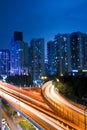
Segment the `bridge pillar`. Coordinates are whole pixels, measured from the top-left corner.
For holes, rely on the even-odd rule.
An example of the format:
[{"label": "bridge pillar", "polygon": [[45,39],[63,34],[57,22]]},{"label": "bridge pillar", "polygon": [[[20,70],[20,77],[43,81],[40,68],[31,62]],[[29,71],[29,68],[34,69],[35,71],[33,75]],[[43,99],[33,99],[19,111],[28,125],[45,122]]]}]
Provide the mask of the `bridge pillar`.
[{"label": "bridge pillar", "polygon": [[69,130],[69,127],[68,124],[66,129]]},{"label": "bridge pillar", "polygon": [[0,98],[0,130],[2,129],[2,108],[1,105],[2,107],[1,103],[2,105],[1,100],[1,96]]}]

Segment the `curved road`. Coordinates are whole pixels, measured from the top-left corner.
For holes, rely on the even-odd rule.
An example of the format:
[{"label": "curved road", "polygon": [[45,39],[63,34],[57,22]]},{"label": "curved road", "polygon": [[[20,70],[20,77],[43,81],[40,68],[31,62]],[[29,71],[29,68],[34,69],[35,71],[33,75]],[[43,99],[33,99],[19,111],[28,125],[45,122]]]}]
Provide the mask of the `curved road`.
[{"label": "curved road", "polygon": [[[84,114],[84,110],[85,108],[77,104],[76,105],[72,105],[76,103],[71,103],[71,100],[70,102],[68,98],[68,100],[58,93],[57,89],[56,89],[52,83],[52,81],[51,81],[45,84],[44,85],[42,89],[42,91],[44,98],[48,101],[48,105],[49,103],[51,107],[54,108],[54,109],[56,113],[57,114],[64,119],[64,123],[67,119],[69,125],[70,123],[74,129],[75,128],[79,130],[81,129],[82,130],[86,130],[87,122],[87,112],[86,110]],[[63,114],[60,114],[61,113]]]},{"label": "curved road", "polygon": [[83,130],[87,127],[84,127],[87,125],[86,121],[87,119],[87,115],[86,111],[84,114],[84,108],[78,106],[80,105],[77,104],[75,105],[58,93],[58,92],[53,85],[51,81],[46,83],[42,86],[42,87],[38,93],[38,88],[32,88],[25,90],[20,87],[19,88],[17,87],[6,83],[0,82],[0,96],[7,100],[10,104],[20,111],[24,115],[26,115],[26,118],[30,118],[33,120],[42,127],[39,128],[42,130],[42,129],[49,130],[73,130]]},{"label": "curved road", "polygon": [[[9,84],[0,82],[0,96],[7,100],[12,106],[16,107],[16,110],[17,108],[20,112],[25,114],[27,118],[28,117],[32,119],[38,124],[44,128],[46,130],[66,130],[66,127],[61,124],[55,117],[54,119],[53,110],[50,109],[48,105],[45,105],[47,104],[34,99],[32,94],[32,98],[28,95],[28,91],[21,89],[23,88],[18,88]],[[41,130],[43,129],[41,128],[40,128]]]}]

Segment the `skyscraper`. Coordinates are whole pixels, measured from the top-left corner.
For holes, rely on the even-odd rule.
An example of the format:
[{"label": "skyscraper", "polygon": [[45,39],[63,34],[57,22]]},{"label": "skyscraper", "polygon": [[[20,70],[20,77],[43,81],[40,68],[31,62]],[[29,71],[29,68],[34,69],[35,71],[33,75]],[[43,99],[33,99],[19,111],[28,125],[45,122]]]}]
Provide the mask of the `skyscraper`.
[{"label": "skyscraper", "polygon": [[8,76],[10,72],[10,51],[8,50],[0,50],[0,75],[6,76],[4,75]]},{"label": "skyscraper", "polygon": [[16,41],[23,41],[23,33],[21,32],[15,31],[14,34],[13,38],[15,42]]},{"label": "skyscraper", "polygon": [[65,75],[67,73],[73,73],[74,75],[74,72],[78,72],[84,70],[86,70],[87,72],[87,34],[86,34],[79,32],[73,32],[75,33],[67,34],[58,34],[55,36],[54,41],[51,41],[47,43],[47,47],[48,61],[48,66],[49,72],[51,75],[54,74]]},{"label": "skyscraper", "polygon": [[71,49],[71,65],[72,71],[75,70],[80,70],[87,69],[87,34],[84,34],[80,32],[76,32],[72,33],[70,37]]},{"label": "skyscraper", "polygon": [[55,36],[55,41],[57,45],[58,43],[59,48],[58,49],[58,71],[61,76],[64,75],[64,74],[69,72],[70,70],[71,72],[71,67],[70,66],[71,60],[70,55],[71,57],[70,50],[70,35],[68,34],[59,34]]},{"label": "skyscraper", "polygon": [[44,58],[45,60],[44,54],[45,56],[44,49],[44,39],[40,38],[41,39],[32,39],[30,43],[31,55],[32,62],[31,63],[31,74],[34,82],[39,81],[41,80],[41,76],[44,75]]},{"label": "skyscraper", "polygon": [[14,32],[10,45],[10,55],[11,53],[10,58],[10,74],[13,75],[23,75],[28,73],[28,44],[23,41],[23,37],[22,32]]},{"label": "skyscraper", "polygon": [[48,54],[48,59],[49,71],[51,75],[54,74],[64,75],[65,73],[69,72],[71,68],[70,67],[70,61],[71,63],[70,58],[70,35],[68,34],[57,34],[55,37],[54,41],[48,42],[47,44],[48,52],[47,50]]},{"label": "skyscraper", "polygon": [[48,74],[52,75],[57,73],[58,71],[58,69],[59,65],[58,67],[59,59],[59,52],[58,54],[59,50],[59,44],[58,44],[54,41],[49,41],[47,44],[47,51],[48,65]]}]

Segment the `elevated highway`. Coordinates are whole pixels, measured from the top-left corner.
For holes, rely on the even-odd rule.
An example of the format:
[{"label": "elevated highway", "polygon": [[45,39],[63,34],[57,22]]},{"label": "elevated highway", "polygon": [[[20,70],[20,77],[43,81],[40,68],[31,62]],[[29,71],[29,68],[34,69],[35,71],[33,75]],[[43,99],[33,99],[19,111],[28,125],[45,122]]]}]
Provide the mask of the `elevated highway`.
[{"label": "elevated highway", "polygon": [[65,122],[65,124],[69,124],[70,125],[74,128],[80,130],[80,129],[83,130],[87,130],[87,112],[86,107],[79,104],[77,104],[66,98],[62,95],[58,93],[58,91],[54,86],[52,83],[52,81],[51,81],[47,83],[42,87],[42,92],[44,97],[48,103],[50,107],[54,110],[55,114],[59,116],[57,117],[60,117],[64,120],[61,122]]},{"label": "elevated highway", "polygon": [[[53,82],[48,82],[43,85],[42,88],[36,88],[22,89],[20,86],[19,88],[17,87],[6,83],[0,82],[0,96],[6,100],[15,108],[28,119],[30,118],[31,119],[35,122],[36,126],[37,127],[41,130],[43,129],[48,130],[84,130],[84,109],[82,108],[78,108],[78,106],[75,106],[70,102],[68,101],[65,102],[66,99],[62,97],[54,87],[52,83]],[[85,117],[86,117],[87,120],[87,114]],[[72,107],[71,107],[72,105],[74,106]],[[77,118],[74,118],[75,117]]]}]

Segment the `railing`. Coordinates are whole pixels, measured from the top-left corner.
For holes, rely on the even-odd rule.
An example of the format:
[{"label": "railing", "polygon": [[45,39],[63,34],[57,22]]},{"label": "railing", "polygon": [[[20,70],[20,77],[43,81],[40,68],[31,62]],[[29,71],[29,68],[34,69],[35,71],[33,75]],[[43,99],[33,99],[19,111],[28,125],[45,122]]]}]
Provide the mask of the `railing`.
[{"label": "railing", "polygon": [[[81,106],[75,103],[76,104],[74,105],[74,102],[70,101],[70,100],[66,100],[66,99],[66,98],[63,97],[65,96],[60,95],[64,100],[65,102],[65,99],[68,103],[69,102],[70,105],[68,107],[67,105],[66,106],[63,102],[59,101],[57,102],[50,97],[48,93],[46,93],[48,86],[50,86],[49,92],[50,94],[52,84],[52,82],[47,82],[42,88],[42,92],[43,96],[48,103],[50,107],[54,110],[56,115],[57,115],[63,119],[64,119],[63,122],[65,124],[68,126],[73,128],[77,130],[84,130],[84,128],[87,124],[87,122],[84,121],[84,109],[82,108],[85,108]],[[81,114],[80,112],[75,110],[71,107],[69,107],[71,105],[72,107],[73,105],[74,107],[79,109],[83,112]],[[57,90],[56,92],[56,90],[54,87],[54,91],[56,95],[57,97],[58,95],[56,94],[59,94]],[[87,120],[87,116],[85,112],[85,120]]]}]

